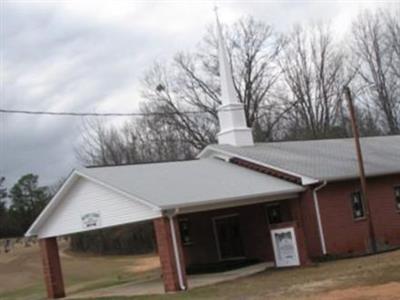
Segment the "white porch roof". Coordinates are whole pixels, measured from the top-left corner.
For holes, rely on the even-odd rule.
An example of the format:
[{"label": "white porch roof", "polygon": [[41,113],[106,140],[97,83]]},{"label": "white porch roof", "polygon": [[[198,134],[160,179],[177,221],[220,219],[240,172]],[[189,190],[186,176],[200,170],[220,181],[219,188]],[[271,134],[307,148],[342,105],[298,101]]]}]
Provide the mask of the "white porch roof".
[{"label": "white porch roof", "polygon": [[217,159],[202,159],[187,161],[120,166],[87,168],[79,171],[87,176],[109,184],[125,192],[145,200],[162,209],[180,208],[195,205],[206,204],[235,199],[276,195],[284,193],[296,193],[304,190],[301,186],[270,176],[266,175]]},{"label": "white porch roof", "polygon": [[[300,186],[268,175],[260,173],[214,158],[188,161],[104,167],[85,168],[73,172],[66,182],[33,224],[25,235],[36,235],[43,237],[67,234],[153,219],[161,216],[164,210],[174,209],[184,211],[204,210],[227,206],[236,206],[253,203],[251,199],[259,201],[271,201],[295,196],[305,189]],[[93,228],[84,228],[81,220],[85,214],[96,213],[101,216],[101,222]]]}]

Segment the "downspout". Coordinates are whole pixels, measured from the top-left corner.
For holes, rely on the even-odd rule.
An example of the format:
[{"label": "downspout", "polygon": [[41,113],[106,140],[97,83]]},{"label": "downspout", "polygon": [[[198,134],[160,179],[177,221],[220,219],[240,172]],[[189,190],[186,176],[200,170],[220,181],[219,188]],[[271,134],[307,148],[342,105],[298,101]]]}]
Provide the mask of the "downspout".
[{"label": "downspout", "polygon": [[183,278],[180,259],[179,255],[179,251],[178,247],[176,234],[175,229],[174,216],[176,216],[178,210],[176,208],[172,214],[168,214],[169,224],[170,222],[170,229],[172,236],[173,249],[176,263],[176,269],[178,276],[179,285],[181,290],[186,290],[187,288],[184,283]]},{"label": "downspout", "polygon": [[325,240],[321,218],[319,204],[318,199],[317,192],[327,185],[327,181],[325,181],[314,189],[313,190],[313,197],[316,214],[317,218],[319,234],[320,238],[321,246],[323,254],[324,255],[328,254],[327,253],[326,247]]}]

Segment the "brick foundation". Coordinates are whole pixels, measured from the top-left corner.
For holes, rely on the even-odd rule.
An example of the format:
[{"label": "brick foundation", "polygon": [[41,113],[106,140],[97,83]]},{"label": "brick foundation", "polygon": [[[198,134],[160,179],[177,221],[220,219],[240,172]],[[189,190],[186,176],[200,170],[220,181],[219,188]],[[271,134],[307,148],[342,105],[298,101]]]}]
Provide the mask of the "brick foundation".
[{"label": "brick foundation", "polygon": [[[177,268],[174,251],[169,219],[165,217],[154,220],[154,226],[157,244],[158,252],[160,258],[164,287],[166,292],[175,292],[181,290],[179,283],[179,279],[178,275]],[[187,288],[187,283],[185,267],[182,252],[181,240],[176,219],[177,218],[173,218],[174,222],[177,242],[179,253],[180,262],[183,279],[185,287]]]},{"label": "brick foundation", "polygon": [[57,242],[56,237],[52,238],[47,238],[39,240],[44,275],[48,298],[52,299],[65,297],[64,285],[63,280]]}]

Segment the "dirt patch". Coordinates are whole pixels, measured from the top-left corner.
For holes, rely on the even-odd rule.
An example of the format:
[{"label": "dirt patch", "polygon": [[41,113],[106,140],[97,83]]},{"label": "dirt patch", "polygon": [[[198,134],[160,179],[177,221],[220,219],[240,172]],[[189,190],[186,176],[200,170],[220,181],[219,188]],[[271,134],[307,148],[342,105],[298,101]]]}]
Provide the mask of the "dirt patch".
[{"label": "dirt patch", "polygon": [[146,272],[160,268],[160,261],[158,256],[144,256],[142,257],[136,257],[134,265],[127,266],[125,269],[127,272],[136,273]]},{"label": "dirt patch", "polygon": [[335,280],[329,279],[325,279],[327,280],[311,281],[306,283],[298,284],[294,284],[290,289],[290,290],[295,291],[297,291],[309,293],[313,293],[319,290],[328,288],[333,287],[338,284]]},{"label": "dirt patch", "polygon": [[319,294],[311,299],[330,300],[370,300],[375,299],[396,300],[400,299],[400,282],[391,282],[386,284],[371,286],[359,286],[345,289],[341,289]]}]

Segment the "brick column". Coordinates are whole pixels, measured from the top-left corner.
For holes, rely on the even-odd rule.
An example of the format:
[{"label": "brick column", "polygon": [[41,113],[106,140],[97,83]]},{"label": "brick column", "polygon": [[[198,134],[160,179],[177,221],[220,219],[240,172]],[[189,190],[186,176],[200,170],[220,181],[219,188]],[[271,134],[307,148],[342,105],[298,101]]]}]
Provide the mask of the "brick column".
[{"label": "brick column", "polygon": [[55,237],[49,238],[39,239],[40,248],[44,275],[48,298],[52,299],[65,297],[64,285],[58,249],[57,239]]},{"label": "brick column", "polygon": [[294,225],[297,242],[298,249],[299,253],[300,262],[302,266],[311,265],[311,261],[307,245],[307,242],[304,230],[304,221],[301,207],[300,202],[300,198],[295,198],[297,199],[292,199],[291,207],[293,220],[294,219],[295,220]]},{"label": "brick column", "polygon": [[306,241],[304,232],[302,227],[297,224],[294,228],[295,228],[295,232],[297,241],[297,245],[299,254],[300,262],[301,266],[308,266],[312,264],[312,263],[309,257],[308,251],[306,245]]},{"label": "brick column", "polygon": [[[162,273],[164,284],[164,288],[166,292],[175,292],[181,290],[179,283],[179,279],[177,269],[173,244],[169,219],[165,217],[162,217],[154,220],[154,226],[157,244],[158,252],[160,258]],[[187,281],[186,276],[185,265],[182,253],[182,248],[180,234],[178,228],[178,223],[175,217],[174,219],[174,223],[181,269],[184,284],[187,289]]]}]

